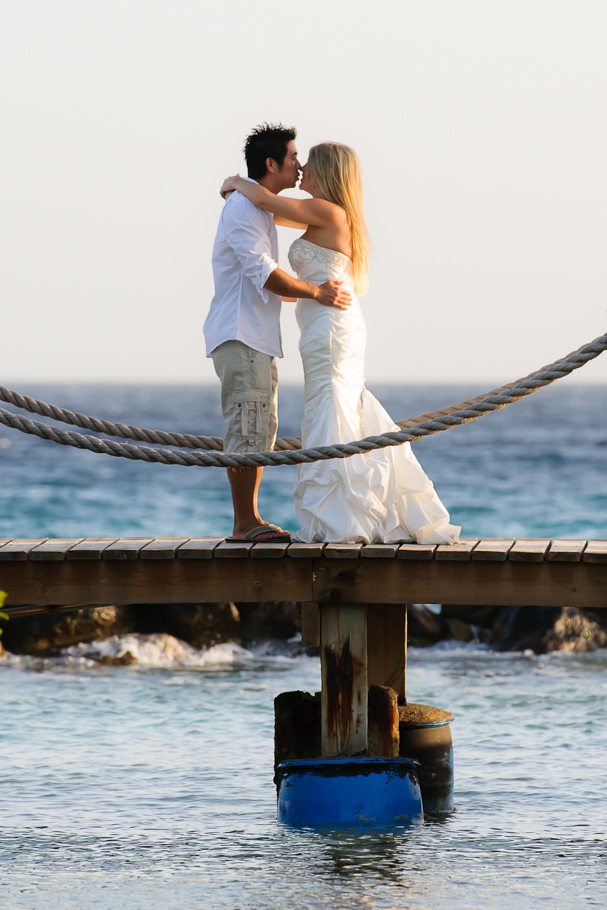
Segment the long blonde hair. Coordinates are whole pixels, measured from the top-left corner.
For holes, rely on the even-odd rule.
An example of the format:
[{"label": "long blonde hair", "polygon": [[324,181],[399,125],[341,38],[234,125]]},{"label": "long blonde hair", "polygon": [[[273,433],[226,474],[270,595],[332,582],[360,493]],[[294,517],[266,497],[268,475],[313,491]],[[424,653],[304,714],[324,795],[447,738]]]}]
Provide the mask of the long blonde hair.
[{"label": "long blonde hair", "polygon": [[348,146],[335,142],[325,142],[311,148],[307,164],[309,174],[325,198],[344,209],[351,237],[351,258],[353,266],[353,276],[356,292],[362,294],[366,292],[367,286],[368,252],[368,242],[363,210],[363,196],[359,162],[356,153]]}]

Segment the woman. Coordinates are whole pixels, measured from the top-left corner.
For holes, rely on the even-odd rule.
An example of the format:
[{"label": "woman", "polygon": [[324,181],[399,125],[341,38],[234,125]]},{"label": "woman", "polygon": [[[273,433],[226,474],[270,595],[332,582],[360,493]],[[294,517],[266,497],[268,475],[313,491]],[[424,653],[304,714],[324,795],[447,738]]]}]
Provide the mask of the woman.
[{"label": "woman", "polygon": [[[274,214],[277,222],[306,230],[290,247],[289,261],[301,280],[319,284],[331,279],[343,281],[353,292],[353,303],[345,310],[324,307],[311,300],[299,300],[295,312],[301,332],[300,349],[305,373],[305,409],[301,437],[305,448],[348,442],[399,429],[376,399],[364,387],[365,324],[356,294],[365,293],[368,252],[358,157],[349,147],[331,142],[312,147],[299,187],[313,197],[307,201],[275,195],[260,185],[236,176],[225,181],[221,193],[238,190],[262,209]],[[305,542],[385,542],[452,543],[458,539],[460,528],[450,524],[448,514],[407,443],[348,458],[299,465],[294,507],[302,528],[292,539]]]}]

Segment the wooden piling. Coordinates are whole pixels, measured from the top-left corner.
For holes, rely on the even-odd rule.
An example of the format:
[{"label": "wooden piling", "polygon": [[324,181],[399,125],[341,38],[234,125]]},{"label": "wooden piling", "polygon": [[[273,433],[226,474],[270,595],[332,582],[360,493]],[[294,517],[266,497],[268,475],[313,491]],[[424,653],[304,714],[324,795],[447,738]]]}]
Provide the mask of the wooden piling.
[{"label": "wooden piling", "polygon": [[342,604],[322,603],[321,610],[322,730],[321,735],[323,758],[364,753],[367,747],[367,697],[368,691],[366,606],[358,604]]},{"label": "wooden piling", "polygon": [[398,699],[396,691],[390,687],[375,685],[370,685],[368,696],[368,732],[367,755],[374,757],[398,757],[400,744]]},{"label": "wooden piling", "polygon": [[396,691],[399,703],[405,702],[406,605],[378,604],[368,604],[367,611],[368,673],[370,686],[389,687]]},{"label": "wooden piling", "polygon": [[315,759],[321,756],[321,698],[304,691],[281,692],[274,700],[275,720],[275,769],[283,761],[294,759]]}]

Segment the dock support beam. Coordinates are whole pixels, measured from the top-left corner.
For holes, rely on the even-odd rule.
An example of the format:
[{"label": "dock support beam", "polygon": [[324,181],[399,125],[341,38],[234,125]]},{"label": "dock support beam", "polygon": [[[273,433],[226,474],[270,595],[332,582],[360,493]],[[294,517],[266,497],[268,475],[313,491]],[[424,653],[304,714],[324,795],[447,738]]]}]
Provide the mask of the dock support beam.
[{"label": "dock support beam", "polygon": [[322,680],[322,757],[359,754],[367,750],[369,721],[368,712],[368,691],[370,686],[393,689],[400,704],[406,703],[406,605],[378,604],[344,604],[322,603],[320,607],[320,640]]},{"label": "dock support beam", "polygon": [[368,604],[367,609],[367,628],[369,685],[389,687],[395,690],[400,704],[404,704],[406,700],[406,605],[382,604]]},{"label": "dock support beam", "polygon": [[321,713],[322,722],[321,739],[323,758],[364,753],[367,747],[367,721],[368,681],[367,648],[367,607],[363,604],[342,604],[322,603],[321,608],[321,649],[322,694]]}]

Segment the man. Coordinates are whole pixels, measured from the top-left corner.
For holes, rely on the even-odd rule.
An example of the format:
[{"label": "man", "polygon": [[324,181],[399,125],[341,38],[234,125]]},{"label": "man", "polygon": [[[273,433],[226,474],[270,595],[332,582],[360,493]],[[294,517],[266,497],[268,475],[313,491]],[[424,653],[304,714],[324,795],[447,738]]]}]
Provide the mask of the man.
[{"label": "man", "polygon": [[[281,298],[310,298],[325,306],[347,307],[351,298],[340,282],[330,281],[319,286],[295,279],[277,266],[278,248],[274,216],[260,210],[242,195],[236,192],[229,196],[220,218],[212,256],[215,292],[204,327],[207,356],[212,357],[216,372],[221,381],[222,411],[227,424],[223,451],[234,453],[269,451],[273,448],[277,432],[277,375],[275,357],[283,357],[280,328]],[[246,141],[244,149],[248,176],[274,193],[296,186],[301,169],[295,144],[295,128],[265,124],[255,128]],[[228,469],[234,513],[233,540],[289,541],[289,533],[262,520],[258,512],[258,493],[263,467]]]}]

